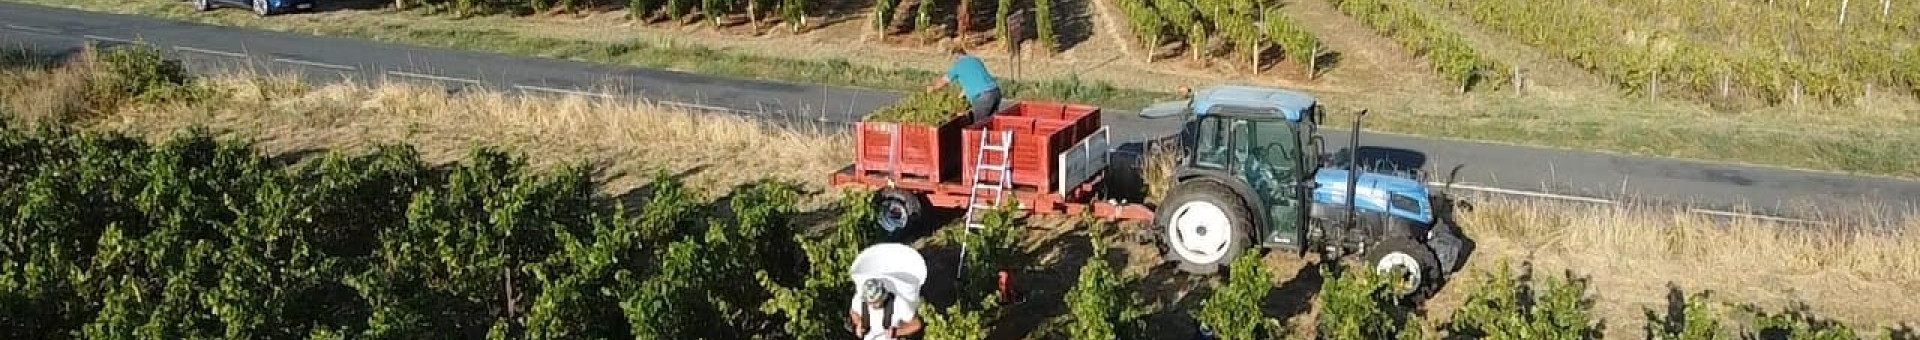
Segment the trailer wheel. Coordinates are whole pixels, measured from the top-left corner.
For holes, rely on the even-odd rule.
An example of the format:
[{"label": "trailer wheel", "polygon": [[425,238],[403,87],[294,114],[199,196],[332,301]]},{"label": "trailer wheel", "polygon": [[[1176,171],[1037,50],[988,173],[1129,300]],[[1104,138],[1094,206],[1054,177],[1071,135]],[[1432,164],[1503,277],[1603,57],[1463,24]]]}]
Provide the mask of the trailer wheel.
[{"label": "trailer wheel", "polygon": [[883,189],[874,196],[874,202],[881,228],[887,235],[893,235],[918,223],[926,213],[927,204],[921,195],[894,189]]},{"label": "trailer wheel", "polygon": [[1420,299],[1437,279],[1438,260],[1430,249],[1408,237],[1390,237],[1369,249],[1366,255],[1367,263],[1378,273],[1384,275],[1393,275],[1397,272],[1404,280],[1400,286],[1391,287],[1396,296],[1406,301],[1412,301]]},{"label": "trailer wheel", "polygon": [[1156,213],[1156,225],[1164,228],[1161,240],[1164,246],[1173,257],[1180,262],[1180,269],[1189,273],[1205,275],[1213,273],[1231,261],[1247,247],[1250,222],[1248,209],[1228,188],[1213,182],[1200,181],[1179,185]]}]

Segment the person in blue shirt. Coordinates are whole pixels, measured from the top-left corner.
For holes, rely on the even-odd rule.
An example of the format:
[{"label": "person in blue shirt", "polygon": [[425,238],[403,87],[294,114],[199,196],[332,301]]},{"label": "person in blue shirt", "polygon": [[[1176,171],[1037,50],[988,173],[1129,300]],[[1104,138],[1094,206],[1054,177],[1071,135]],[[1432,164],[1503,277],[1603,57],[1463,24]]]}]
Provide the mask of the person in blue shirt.
[{"label": "person in blue shirt", "polygon": [[958,58],[945,75],[937,80],[927,91],[938,91],[953,83],[958,83],[969,105],[969,112],[974,122],[981,122],[998,111],[1002,100],[1002,94],[997,82],[980,59],[971,55],[960,44],[955,44],[948,51]]}]

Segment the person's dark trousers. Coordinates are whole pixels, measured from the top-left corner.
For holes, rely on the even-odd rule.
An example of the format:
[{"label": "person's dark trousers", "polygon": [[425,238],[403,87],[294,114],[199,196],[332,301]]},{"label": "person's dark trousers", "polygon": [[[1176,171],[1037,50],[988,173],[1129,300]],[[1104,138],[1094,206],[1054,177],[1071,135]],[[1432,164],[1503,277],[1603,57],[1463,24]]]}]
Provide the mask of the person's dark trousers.
[{"label": "person's dark trousers", "polygon": [[1002,94],[1000,88],[994,88],[981,93],[976,97],[970,100],[970,118],[976,123],[985,121],[992,114],[997,113],[1002,100]]}]

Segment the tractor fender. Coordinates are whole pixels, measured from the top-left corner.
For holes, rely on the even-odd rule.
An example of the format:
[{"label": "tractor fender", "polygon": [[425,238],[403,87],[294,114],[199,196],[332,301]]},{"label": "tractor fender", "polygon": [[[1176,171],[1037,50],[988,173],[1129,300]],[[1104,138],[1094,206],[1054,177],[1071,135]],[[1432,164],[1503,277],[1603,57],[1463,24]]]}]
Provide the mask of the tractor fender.
[{"label": "tractor fender", "polygon": [[1208,181],[1227,187],[1249,208],[1252,228],[1247,231],[1252,239],[1257,239],[1266,232],[1269,227],[1269,216],[1265,203],[1256,196],[1250,186],[1223,171],[1211,170],[1182,169],[1176,172],[1175,176],[1177,185],[1185,186],[1188,182],[1199,181]]}]

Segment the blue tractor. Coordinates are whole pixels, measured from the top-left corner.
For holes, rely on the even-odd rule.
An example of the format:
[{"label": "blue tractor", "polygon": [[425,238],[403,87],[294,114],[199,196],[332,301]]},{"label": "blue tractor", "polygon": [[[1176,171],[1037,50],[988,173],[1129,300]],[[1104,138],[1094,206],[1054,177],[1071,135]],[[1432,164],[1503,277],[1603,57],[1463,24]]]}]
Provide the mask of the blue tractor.
[{"label": "blue tractor", "polygon": [[1350,146],[1339,154],[1329,154],[1318,132],[1326,113],[1313,96],[1294,91],[1263,87],[1224,85],[1184,93],[1186,100],[1161,104],[1141,111],[1144,118],[1180,117],[1184,122],[1179,137],[1181,154],[1174,169],[1172,190],[1156,207],[1153,233],[1169,260],[1178,262],[1182,270],[1196,274],[1212,274],[1250,247],[1290,251],[1303,256],[1311,249],[1333,259],[1356,253],[1379,272],[1407,279],[1397,294],[1413,300],[1423,296],[1457,268],[1464,242],[1446,219],[1436,217],[1433,197],[1422,173],[1357,166],[1361,112],[1354,119]]}]

